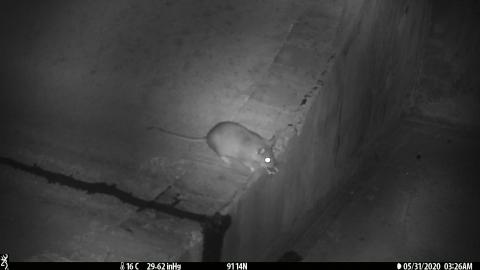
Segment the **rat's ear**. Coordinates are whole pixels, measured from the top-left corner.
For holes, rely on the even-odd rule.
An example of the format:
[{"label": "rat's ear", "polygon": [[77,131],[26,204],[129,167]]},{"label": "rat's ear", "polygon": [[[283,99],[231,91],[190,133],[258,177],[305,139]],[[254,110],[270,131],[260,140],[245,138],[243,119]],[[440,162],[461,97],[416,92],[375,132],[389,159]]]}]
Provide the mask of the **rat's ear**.
[{"label": "rat's ear", "polygon": [[265,149],[266,148],[262,147],[258,149],[257,153],[261,155],[263,155],[265,153]]}]

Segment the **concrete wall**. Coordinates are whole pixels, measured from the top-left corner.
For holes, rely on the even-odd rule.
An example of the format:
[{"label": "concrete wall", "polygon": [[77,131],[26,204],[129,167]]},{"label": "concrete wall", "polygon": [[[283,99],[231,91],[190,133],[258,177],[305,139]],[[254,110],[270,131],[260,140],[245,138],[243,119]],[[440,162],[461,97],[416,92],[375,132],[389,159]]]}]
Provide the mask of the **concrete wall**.
[{"label": "concrete wall", "polygon": [[332,45],[316,48],[321,52],[329,47],[334,49],[334,60],[318,70],[319,90],[296,136],[292,137],[283,157],[280,172],[274,178],[266,176],[253,184],[231,212],[233,225],[227,232],[224,242],[224,260],[247,258],[253,260],[275,259],[289,248],[292,241],[309,222],[316,207],[323,206],[347,177],[353,173],[360,164],[364,146],[368,145],[388,124],[394,123],[408,106],[407,97],[413,87],[419,68],[420,52],[429,22],[430,1],[386,0],[346,0],[335,2],[341,11],[341,17],[329,16],[329,25],[337,25],[337,37]]},{"label": "concrete wall", "polygon": [[412,97],[412,113],[420,117],[432,119],[445,123],[471,127],[480,125],[480,80],[478,73],[480,66],[480,31],[478,27],[480,20],[479,14],[480,10],[480,4],[474,0],[451,1],[441,0],[433,2],[432,17],[432,24],[429,30],[426,46],[423,52],[423,62],[421,75],[418,84]]}]

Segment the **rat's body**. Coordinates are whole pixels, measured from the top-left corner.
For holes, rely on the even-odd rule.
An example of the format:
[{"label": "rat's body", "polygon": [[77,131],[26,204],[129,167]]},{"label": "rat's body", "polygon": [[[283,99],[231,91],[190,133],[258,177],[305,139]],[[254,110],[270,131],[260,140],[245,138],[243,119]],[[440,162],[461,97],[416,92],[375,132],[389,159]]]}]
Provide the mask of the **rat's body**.
[{"label": "rat's body", "polygon": [[205,141],[212,150],[216,152],[219,157],[226,163],[230,165],[233,160],[240,162],[244,165],[249,168],[251,173],[261,167],[265,168],[269,174],[279,171],[276,167],[272,150],[273,137],[271,141],[262,138],[261,136],[238,123],[232,122],[220,122],[210,129],[206,136],[202,137],[193,137],[184,135],[169,131],[159,127],[150,127],[149,129],[154,128],[162,132],[190,141]]}]

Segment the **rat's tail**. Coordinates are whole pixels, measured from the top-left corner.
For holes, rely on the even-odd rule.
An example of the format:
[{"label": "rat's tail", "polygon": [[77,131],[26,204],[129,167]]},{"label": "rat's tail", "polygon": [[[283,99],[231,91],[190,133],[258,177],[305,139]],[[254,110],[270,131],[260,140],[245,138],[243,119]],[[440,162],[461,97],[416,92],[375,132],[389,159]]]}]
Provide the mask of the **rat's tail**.
[{"label": "rat's tail", "polygon": [[146,128],[148,129],[146,130],[157,130],[163,133],[164,133],[177,137],[191,141],[204,141],[206,140],[206,136],[198,137],[190,136],[174,132],[164,129],[160,127],[154,126],[150,126]]}]

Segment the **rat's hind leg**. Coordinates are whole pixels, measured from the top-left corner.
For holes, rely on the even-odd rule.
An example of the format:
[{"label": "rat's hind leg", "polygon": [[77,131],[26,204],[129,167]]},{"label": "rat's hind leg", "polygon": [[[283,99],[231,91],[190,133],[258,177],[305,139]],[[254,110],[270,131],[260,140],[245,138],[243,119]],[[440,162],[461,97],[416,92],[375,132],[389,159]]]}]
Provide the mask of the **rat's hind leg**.
[{"label": "rat's hind leg", "polygon": [[224,162],[228,165],[230,166],[232,163],[230,159],[231,158],[229,158],[225,156],[220,156],[220,157],[222,160]]},{"label": "rat's hind leg", "polygon": [[250,172],[254,172],[256,168],[249,162],[245,161],[242,161],[242,164],[250,170]]},{"label": "rat's hind leg", "polygon": [[240,163],[239,164],[238,160],[227,156],[220,156],[220,157],[224,163],[225,163],[231,168],[238,168],[238,165],[242,165],[249,169],[249,170],[252,174],[257,168],[251,163],[247,161],[240,161]]}]

